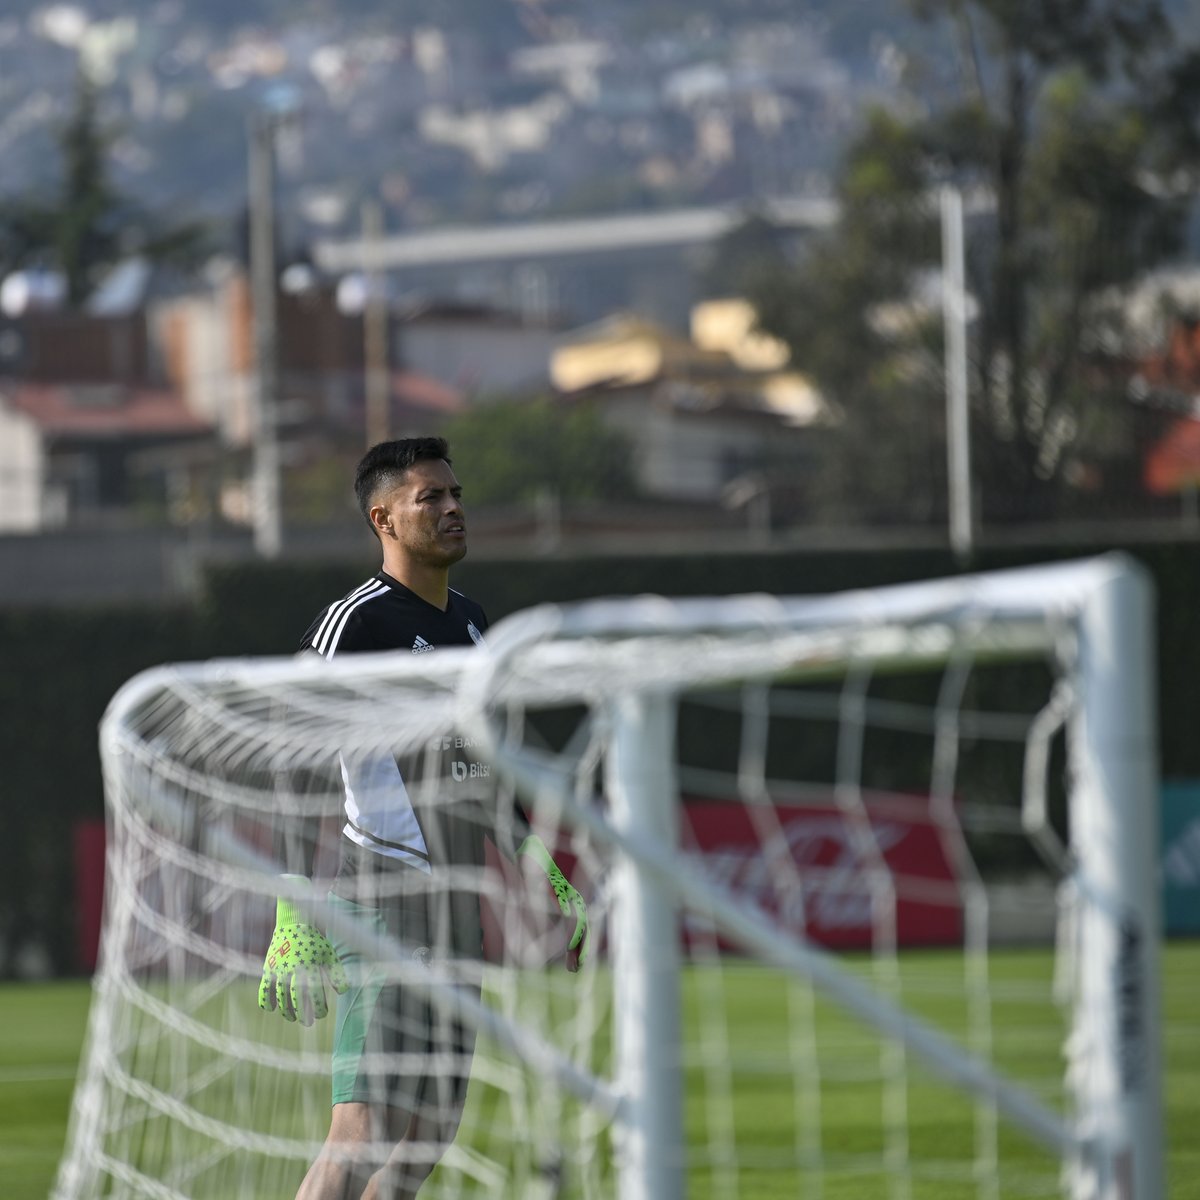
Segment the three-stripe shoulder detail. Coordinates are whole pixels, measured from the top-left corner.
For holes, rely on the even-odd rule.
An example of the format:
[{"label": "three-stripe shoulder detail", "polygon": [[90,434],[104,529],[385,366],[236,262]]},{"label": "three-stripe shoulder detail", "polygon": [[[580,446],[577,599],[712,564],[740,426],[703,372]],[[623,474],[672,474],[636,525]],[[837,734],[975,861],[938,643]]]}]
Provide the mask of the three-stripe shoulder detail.
[{"label": "three-stripe shoulder detail", "polygon": [[355,609],[369,600],[388,592],[388,585],[373,577],[341,600],[332,604],[326,612],[312,640],[312,648],[328,659],[332,658],[348,619]]}]

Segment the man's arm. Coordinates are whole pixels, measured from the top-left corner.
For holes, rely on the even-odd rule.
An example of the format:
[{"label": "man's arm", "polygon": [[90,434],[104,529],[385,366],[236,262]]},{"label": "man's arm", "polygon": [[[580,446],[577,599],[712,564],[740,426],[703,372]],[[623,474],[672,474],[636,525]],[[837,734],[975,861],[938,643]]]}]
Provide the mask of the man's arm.
[{"label": "man's arm", "polygon": [[563,915],[569,919],[574,918],[575,927],[568,945],[566,965],[571,972],[578,971],[585,963],[589,949],[590,933],[586,905],[581,895],[567,879],[555,862],[541,838],[536,834],[530,833],[517,848],[517,855],[529,858],[545,873],[557,899]]},{"label": "man's arm", "polygon": [[[318,927],[302,911],[293,890],[310,890],[323,822],[320,813],[295,813],[287,802],[306,795],[327,791],[329,779],[314,773],[283,770],[276,774],[276,794],[280,798],[277,852],[287,893],[276,898],[276,924],[265,956],[258,1000],[263,1011],[277,1011],[287,1020],[309,1025],[329,1013],[324,983],[326,978],[339,994],[347,990],[348,980],[335,950]],[[287,721],[286,708],[279,719]]]},{"label": "man's arm", "polygon": [[489,830],[492,841],[505,857],[514,862],[526,857],[535,863],[547,877],[564,916],[576,922],[567,950],[566,963],[568,970],[577,972],[586,960],[589,948],[590,934],[586,904],[582,896],[566,878],[540,837],[534,832],[530,821],[515,794],[511,798],[511,803],[504,804],[505,793],[502,788],[498,797],[500,809]]}]

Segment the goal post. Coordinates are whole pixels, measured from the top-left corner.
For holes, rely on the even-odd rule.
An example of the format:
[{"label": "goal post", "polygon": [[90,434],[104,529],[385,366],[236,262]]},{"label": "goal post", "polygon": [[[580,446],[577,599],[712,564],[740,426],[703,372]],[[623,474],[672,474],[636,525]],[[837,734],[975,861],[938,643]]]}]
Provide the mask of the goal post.
[{"label": "goal post", "polygon": [[1158,1147],[1162,1137],[1160,1044],[1157,1037],[1160,990],[1158,962],[1160,933],[1158,785],[1151,598],[1148,582],[1128,569],[1099,583],[1082,604],[1079,621],[1079,684],[1084,703],[1069,735],[1076,741],[1072,845],[1078,862],[1071,881],[1078,890],[1080,993],[1073,1036],[1080,1042],[1107,1040],[1111,1052],[1093,1063],[1071,1062],[1080,1104],[1080,1135],[1109,1148],[1110,1161],[1097,1163],[1096,1192],[1106,1188],[1116,1195],[1163,1195],[1165,1184]]},{"label": "goal post", "polygon": [[[437,811],[471,760],[472,810],[493,835],[514,795],[565,861],[590,902],[595,956],[577,977],[563,972],[553,905],[501,855],[430,885],[472,895],[481,913],[486,963],[433,951],[433,967],[319,890],[293,897],[387,981],[422,997],[434,1019],[460,1021],[478,1036],[463,1125],[421,1197],[524,1196],[673,1200],[761,1195],[767,1185],[811,1195],[1034,1195],[1090,1200],[1164,1200],[1159,1034],[1156,731],[1152,590],[1142,569],[1121,555],[817,597],[630,598],[532,609],[495,625],[484,651],[365,655],[338,661],[246,660],[159,667],[133,679],[112,701],[100,734],[110,830],[103,944],[57,1197],[292,1195],[328,1124],[329,1021],[302,1032],[258,1011],[254,998],[274,897],[287,892],[277,848],[302,820],[326,819],[320,857],[337,851],[338,755],[394,757],[415,800]],[[1026,922],[1004,941],[1005,904]],[[1057,945],[1051,980],[1042,966],[1049,937]]]}]

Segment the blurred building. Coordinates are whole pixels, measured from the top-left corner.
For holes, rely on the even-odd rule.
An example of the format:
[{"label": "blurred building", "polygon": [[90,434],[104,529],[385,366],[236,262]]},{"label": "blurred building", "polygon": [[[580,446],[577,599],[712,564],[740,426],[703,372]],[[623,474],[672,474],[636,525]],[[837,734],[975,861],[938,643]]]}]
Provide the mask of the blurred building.
[{"label": "blurred building", "polygon": [[[320,525],[353,517],[345,477],[371,437],[438,433],[448,420],[494,398],[557,395],[563,403],[594,402],[606,423],[634,445],[636,479],[642,493],[674,502],[789,514],[803,509],[804,467],[831,421],[828,408],[806,379],[789,366],[785,346],[754,331],[754,311],[741,299],[709,301],[689,309],[690,333],[680,334],[645,318],[620,313],[565,333],[550,317],[461,302],[368,303],[367,279],[355,274],[334,279],[309,269],[285,271],[276,300],[277,391],[276,414],[287,519]],[[73,524],[251,525],[258,386],[251,289],[243,269],[227,262],[170,294],[156,294],[140,274],[133,289],[102,288],[105,304],[86,312],[31,312],[0,326],[0,529],[29,532]],[[378,337],[368,338],[368,322],[377,318]]]},{"label": "blurred building", "polygon": [[633,448],[637,483],[644,494],[669,500],[715,504],[744,509],[764,529],[782,511],[792,519],[804,509],[808,462],[820,451],[823,430],[830,426],[830,411],[809,381],[788,367],[785,348],[753,332],[753,313],[740,299],[709,303],[694,310],[694,336],[685,339],[638,317],[622,314],[576,331],[555,351],[550,373],[565,402],[588,402],[596,405],[606,423],[626,436]]},{"label": "blurred building", "polygon": [[119,383],[57,384],[9,380],[0,382],[0,530],[29,533],[78,521],[92,526],[138,514],[150,519],[182,516],[196,476],[211,462],[212,426],[188,410],[181,397],[173,390]]},{"label": "blurred building", "polygon": [[392,330],[395,358],[407,369],[479,398],[543,392],[549,388],[549,364],[563,333],[556,321],[480,304],[432,302],[405,307],[396,314]]},{"label": "blurred building", "polygon": [[61,526],[74,519],[90,525],[110,523],[140,512],[142,519],[167,516],[190,493],[195,475],[211,462],[214,428],[205,417],[189,408],[183,395],[166,380],[157,357],[144,312],[108,316],[33,310],[4,322],[0,332],[0,529],[23,533]]},{"label": "blurred building", "polygon": [[1132,395],[1147,414],[1150,435],[1143,459],[1143,483],[1151,495],[1182,497],[1189,518],[1193,523],[1200,519],[1200,320],[1178,317],[1168,329],[1165,346],[1141,359],[1131,382]]}]

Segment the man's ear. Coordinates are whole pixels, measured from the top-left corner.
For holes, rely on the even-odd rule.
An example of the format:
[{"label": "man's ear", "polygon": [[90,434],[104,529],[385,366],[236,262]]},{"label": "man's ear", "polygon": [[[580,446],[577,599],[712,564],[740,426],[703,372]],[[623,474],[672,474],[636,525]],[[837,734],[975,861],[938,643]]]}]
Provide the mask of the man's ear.
[{"label": "man's ear", "polygon": [[392,522],[390,511],[386,505],[376,504],[370,507],[368,514],[371,523],[376,533],[381,538],[392,535]]}]

